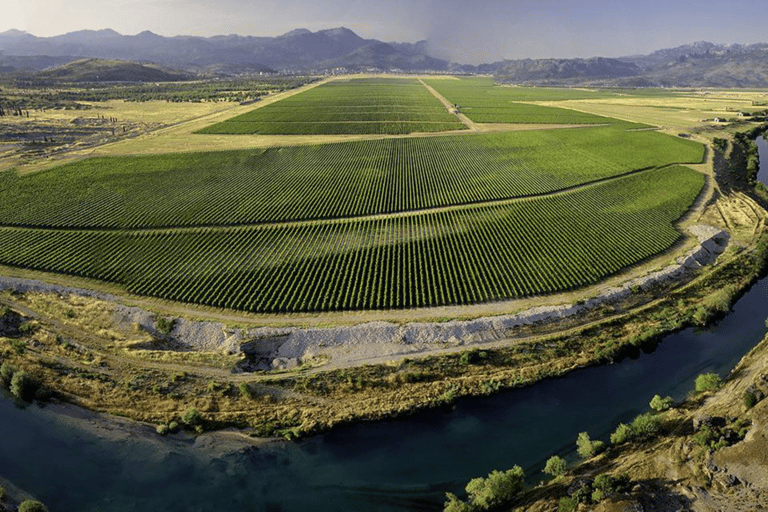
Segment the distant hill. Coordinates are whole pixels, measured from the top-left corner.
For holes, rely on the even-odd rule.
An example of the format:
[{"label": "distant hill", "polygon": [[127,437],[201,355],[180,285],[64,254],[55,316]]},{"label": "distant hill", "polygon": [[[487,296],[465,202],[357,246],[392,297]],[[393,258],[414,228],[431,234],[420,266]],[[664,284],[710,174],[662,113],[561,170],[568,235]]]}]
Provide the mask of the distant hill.
[{"label": "distant hill", "polygon": [[514,83],[533,83],[561,85],[587,84],[591,85],[639,87],[768,87],[768,44],[742,45],[718,45],[707,42],[698,42],[674,48],[659,50],[651,54],[613,59],[571,59],[559,60],[551,59],[508,61],[491,65],[480,66],[503,82]]},{"label": "distant hill", "polygon": [[65,82],[167,82],[189,80],[194,75],[184,72],[175,72],[163,69],[155,65],[140,64],[133,62],[114,60],[90,59],[81,59],[40,72],[34,76],[38,79],[47,79]]},{"label": "distant hill", "polygon": [[768,87],[768,44],[742,45],[718,45],[706,42],[699,42],[642,55],[617,58],[508,60],[476,66],[450,62],[430,56],[428,41],[412,43],[385,42],[363,38],[345,27],[316,31],[297,29],[276,37],[225,35],[206,38],[187,36],[165,37],[147,31],[127,36],[111,30],[85,30],[52,37],[39,37],[15,30],[0,33],[0,68],[7,70],[44,69],[84,58],[146,62],[189,71],[233,74],[264,71],[323,72],[332,68],[448,72],[494,75],[501,82],[550,85],[592,85],[642,87],[659,86]]},{"label": "distant hill", "polygon": [[[52,37],[41,38],[19,31],[0,32],[0,49],[8,56],[64,55],[77,58],[118,59],[132,61],[153,62],[161,65],[196,71],[215,69],[233,70],[239,67],[263,70],[267,69],[297,71],[312,69],[321,70],[327,63],[336,67],[355,67],[362,66],[388,69],[393,63],[404,69],[446,69],[449,63],[417,53],[418,45],[405,44],[402,48],[392,48],[394,53],[375,46],[387,43],[362,38],[347,28],[342,27],[314,32],[304,29],[298,29],[276,37],[261,37],[230,35],[207,38],[186,36],[164,37],[147,31],[131,36],[122,35],[112,30],[85,30]],[[355,53],[358,49],[371,46],[369,50]],[[420,61],[426,67],[418,68]]]},{"label": "distant hill", "polygon": [[590,59],[548,59],[505,61],[494,73],[506,80],[514,80],[526,82],[535,82],[568,79],[631,77],[639,75],[643,71],[635,64],[615,59],[601,58],[594,58]]}]

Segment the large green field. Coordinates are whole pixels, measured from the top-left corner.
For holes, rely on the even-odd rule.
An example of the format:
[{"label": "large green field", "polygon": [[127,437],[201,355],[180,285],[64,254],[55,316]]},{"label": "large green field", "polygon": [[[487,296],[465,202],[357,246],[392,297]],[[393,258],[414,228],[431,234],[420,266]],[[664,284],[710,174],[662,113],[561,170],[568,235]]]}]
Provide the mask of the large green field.
[{"label": "large green field", "polygon": [[[566,291],[592,284],[668,249],[682,237],[674,224],[698,197],[706,178],[681,164],[702,163],[705,148],[696,142],[647,130],[627,130],[632,124],[562,109],[539,107],[559,123],[586,125],[571,129],[449,134],[425,137],[404,137],[229,151],[91,158],[34,173],[0,173],[0,264],[95,279],[120,286],[137,295],[261,313],[403,308],[470,304]],[[451,116],[424,85],[415,80],[361,79],[325,84],[223,123],[303,122],[348,124],[431,123],[431,117]],[[481,107],[520,119],[528,105],[509,100],[555,99],[620,93],[499,87],[477,80],[431,80],[451,96],[451,86]],[[264,121],[264,116],[298,116],[295,121]]]},{"label": "large green field", "polygon": [[612,98],[625,93],[621,91],[594,91],[581,89],[497,86],[491,78],[464,78],[460,79],[430,79],[424,81],[452,103],[459,106],[461,112],[477,123],[563,124],[609,124],[620,125],[626,128],[641,128],[646,125],[623,122],[610,118],[568,109],[524,103],[539,101],[559,101],[589,99]]},{"label": "large green field", "polygon": [[253,150],[132,157],[94,158],[22,177],[9,173],[0,174],[0,225],[90,228],[136,228],[190,226],[221,226],[372,215],[492,201],[546,193],[642,169],[676,163],[699,163],[703,158],[703,145],[650,131],[630,132],[615,128],[596,127],[581,129],[379,140]]},{"label": "large green field", "polygon": [[435,98],[417,79],[359,78],[329,82],[300,94],[200,130],[199,133],[214,134],[262,134],[285,135],[314,134],[404,134],[416,132],[430,132],[466,129],[466,127]]},{"label": "large green field", "polygon": [[0,228],[0,262],[16,266],[83,276],[120,284],[133,293],[186,302],[258,312],[311,311],[369,308],[394,308],[472,303],[568,290],[589,284],[670,247],[680,236],[673,223],[695,199],[704,183],[704,176],[687,168],[671,166],[633,174],[555,195],[514,200],[503,204],[470,206],[443,211],[354,220],[293,223],[235,228],[204,228],[149,231],[91,231]]}]

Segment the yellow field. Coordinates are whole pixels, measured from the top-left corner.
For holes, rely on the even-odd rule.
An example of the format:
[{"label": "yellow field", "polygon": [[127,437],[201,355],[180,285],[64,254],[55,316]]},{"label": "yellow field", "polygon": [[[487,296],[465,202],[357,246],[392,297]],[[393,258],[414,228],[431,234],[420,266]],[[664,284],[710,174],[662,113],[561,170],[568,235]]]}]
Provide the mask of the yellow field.
[{"label": "yellow field", "polygon": [[722,117],[728,119],[737,117],[739,111],[757,109],[753,105],[753,101],[762,102],[768,101],[768,91],[735,91],[705,90],[703,91],[691,91],[690,95],[661,97],[639,97],[629,96],[616,98],[593,100],[578,100],[551,102],[534,102],[541,105],[570,108],[584,112],[635,122],[650,124],[672,132],[687,131],[699,128],[722,126],[717,123],[702,120]]}]

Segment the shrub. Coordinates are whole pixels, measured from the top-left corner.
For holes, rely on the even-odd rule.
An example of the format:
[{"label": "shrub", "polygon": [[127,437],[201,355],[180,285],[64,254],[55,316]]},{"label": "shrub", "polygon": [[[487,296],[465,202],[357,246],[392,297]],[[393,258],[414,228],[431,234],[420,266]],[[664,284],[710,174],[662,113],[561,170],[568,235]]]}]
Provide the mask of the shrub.
[{"label": "shrub", "polygon": [[5,501],[7,498],[7,492],[4,487],[0,486],[0,501]]},{"label": "shrub", "polygon": [[632,437],[631,434],[631,430],[630,426],[622,423],[620,423],[614,432],[610,435],[610,440],[612,444],[620,444],[628,440]]},{"label": "shrub", "polygon": [[186,424],[190,426],[196,426],[201,424],[203,420],[202,416],[196,408],[190,406],[183,414],[181,420]]},{"label": "shrub", "polygon": [[721,383],[721,379],[719,375],[715,373],[707,373],[698,375],[695,381],[695,388],[696,392],[714,391],[718,389]]},{"label": "shrub", "polygon": [[662,398],[657,393],[650,402],[650,408],[658,412],[661,412],[669,409],[673,403],[673,399],[669,396]]},{"label": "shrub", "polygon": [[543,471],[545,473],[556,477],[564,474],[567,468],[567,462],[561,457],[555,455],[548,459],[544,468]]},{"label": "shrub", "polygon": [[575,512],[577,509],[579,504],[577,498],[568,497],[564,497],[559,500],[558,507],[558,512]]},{"label": "shrub", "polygon": [[171,333],[175,325],[176,321],[174,318],[169,319],[164,317],[159,317],[156,321],[156,330],[162,334],[167,335]]},{"label": "shrub", "polygon": [[167,424],[160,424],[156,426],[156,430],[157,434],[163,436],[168,434],[170,430]]},{"label": "shrub", "polygon": [[504,472],[496,470],[492,472],[485,478],[476,478],[467,483],[466,490],[469,496],[469,502],[472,507],[482,510],[487,510],[509,502],[523,489],[524,481],[524,474],[523,469],[519,466],[514,466],[513,468]]},{"label": "shrub", "polygon": [[48,512],[48,510],[43,503],[35,500],[25,500],[20,504],[18,508],[18,512]]},{"label": "shrub", "polygon": [[7,362],[3,362],[0,366],[0,383],[5,389],[9,388],[13,376],[18,370],[16,367]]},{"label": "shrub", "polygon": [[251,390],[248,384],[244,382],[242,382],[238,384],[238,389],[240,393],[241,396],[246,399],[252,399],[253,395]]},{"label": "shrub", "polygon": [[11,380],[10,391],[16,397],[24,401],[31,401],[34,397],[38,387],[36,381],[24,371],[17,371],[13,376]]},{"label": "shrub", "polygon": [[446,493],[446,497],[448,501],[444,504],[444,512],[472,512],[472,507],[467,503],[458,498],[457,496],[451,493]]},{"label": "shrub", "polygon": [[587,432],[580,432],[576,442],[578,455],[583,458],[590,458],[603,451],[605,444],[604,442],[598,440],[592,441]]},{"label": "shrub", "polygon": [[638,438],[645,438],[650,437],[656,434],[660,427],[659,419],[651,413],[638,415],[629,425],[620,423],[614,432],[610,437],[611,444],[620,444],[626,441]]},{"label": "shrub", "polygon": [[753,392],[749,391],[745,391],[744,394],[743,398],[745,406],[749,409],[753,407],[757,404],[758,400],[757,396]]},{"label": "shrub", "polygon": [[179,426],[178,422],[174,421],[170,421],[168,425],[169,431],[173,433],[177,432],[179,428]]}]

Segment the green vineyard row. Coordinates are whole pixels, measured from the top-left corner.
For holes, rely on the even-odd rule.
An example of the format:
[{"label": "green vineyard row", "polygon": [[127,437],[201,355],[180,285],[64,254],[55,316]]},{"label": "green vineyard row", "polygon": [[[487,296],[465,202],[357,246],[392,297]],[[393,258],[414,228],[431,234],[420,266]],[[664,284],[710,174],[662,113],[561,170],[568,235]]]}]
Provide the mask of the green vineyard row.
[{"label": "green vineyard row", "polygon": [[224,226],[364,216],[476,203],[548,193],[645,168],[702,161],[704,150],[701,144],[649,131],[629,132],[611,126],[579,129],[364,141],[253,150],[126,157],[94,158],[23,176],[0,172],[0,225],[38,227],[111,229],[195,226]]},{"label": "green vineyard row", "polygon": [[308,134],[404,134],[416,132],[431,132],[466,129],[464,125],[452,114],[416,79],[395,79],[369,78],[333,81],[206,128],[197,132],[205,134],[278,134],[285,135]]},{"label": "green vineyard row", "polygon": [[190,303],[262,313],[403,308],[475,303],[563,291],[590,284],[669,248],[681,237],[673,223],[690,207],[704,185],[704,176],[685,167],[670,167],[638,173],[561,194],[517,200],[509,204],[373,219],[291,225],[157,231],[73,231],[49,229],[0,228],[0,264],[87,277],[121,285],[131,293]]}]

